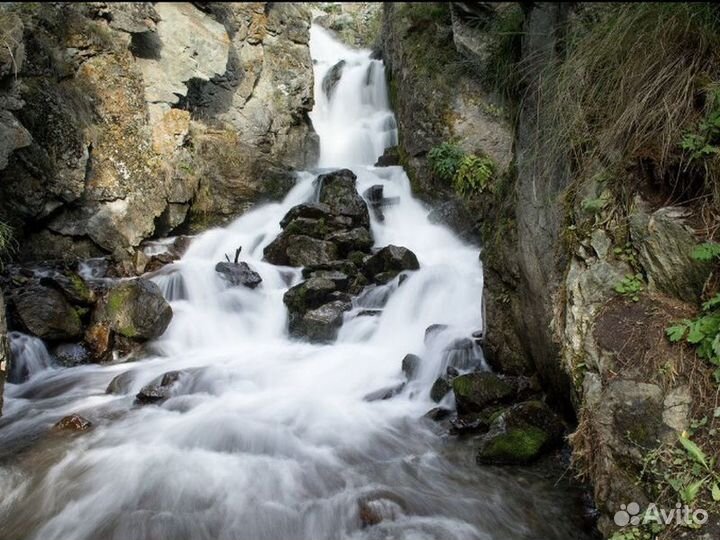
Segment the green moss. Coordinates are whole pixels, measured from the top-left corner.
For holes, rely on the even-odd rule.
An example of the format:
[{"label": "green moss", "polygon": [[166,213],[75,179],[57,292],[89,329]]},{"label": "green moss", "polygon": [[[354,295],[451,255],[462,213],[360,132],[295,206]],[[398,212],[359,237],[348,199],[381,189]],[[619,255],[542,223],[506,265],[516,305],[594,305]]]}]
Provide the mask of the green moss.
[{"label": "green moss", "polygon": [[548,440],[548,435],[541,429],[531,426],[520,428],[513,428],[505,433],[495,436],[481,448],[479,455],[479,459],[490,461],[515,462],[520,463],[529,461],[536,457]]}]

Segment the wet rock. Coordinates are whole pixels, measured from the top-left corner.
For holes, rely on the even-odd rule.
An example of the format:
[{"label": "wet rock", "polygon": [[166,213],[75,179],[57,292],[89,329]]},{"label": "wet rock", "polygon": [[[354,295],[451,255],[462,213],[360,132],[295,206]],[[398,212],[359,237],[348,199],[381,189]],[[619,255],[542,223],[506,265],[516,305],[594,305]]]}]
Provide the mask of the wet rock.
[{"label": "wet rock", "polygon": [[90,421],[76,414],[75,414],[64,417],[53,426],[54,431],[67,431],[82,432],[87,430],[93,425]]},{"label": "wet rock", "polygon": [[297,205],[290,209],[280,222],[280,226],[284,229],[294,220],[299,218],[315,220],[322,220],[329,222],[333,219],[334,215],[329,205],[317,202],[311,203],[304,203]]},{"label": "wet rock", "polygon": [[419,263],[414,253],[407,248],[390,245],[381,249],[373,255],[365,262],[364,269],[365,274],[371,279],[380,274],[387,273],[384,275],[396,275],[403,271],[419,269]]},{"label": "wet rock", "polygon": [[327,223],[323,220],[304,218],[300,217],[293,220],[289,223],[285,229],[285,233],[290,235],[300,235],[309,236],[313,238],[322,239],[328,234],[329,230]]},{"label": "wet rock", "polygon": [[344,313],[351,309],[351,304],[340,300],[335,300],[307,312],[299,320],[291,318],[291,334],[297,337],[305,337],[314,342],[330,342],[335,339],[340,328],[342,326]]},{"label": "wet rock", "polygon": [[289,236],[286,251],[287,261],[290,266],[304,266],[328,263],[336,259],[338,255],[336,246],[332,243],[302,235]]},{"label": "wet rock", "polygon": [[392,147],[386,148],[382,155],[380,156],[375,164],[376,167],[381,167],[396,166],[400,165],[400,158],[398,149],[397,145]]},{"label": "wet rock", "polygon": [[363,527],[373,526],[385,521],[392,521],[403,515],[405,505],[403,500],[395,494],[388,492],[380,492],[361,498],[358,503],[359,518]]},{"label": "wet rock", "polygon": [[373,236],[367,228],[359,227],[348,231],[339,231],[331,234],[326,238],[337,245],[341,255],[346,255],[354,251],[363,252],[368,252],[374,243]]},{"label": "wet rock", "polygon": [[363,400],[369,402],[390,399],[401,392],[405,387],[405,383],[401,383],[396,385],[379,389],[379,390],[372,392],[363,397]]},{"label": "wet rock", "polygon": [[430,396],[433,401],[437,403],[441,401],[445,396],[452,388],[450,383],[446,377],[439,377],[434,383],[431,388],[430,392]]},{"label": "wet rock", "polygon": [[533,380],[522,377],[508,377],[489,372],[474,372],[456,377],[452,383],[459,413],[478,412],[490,405],[510,402],[525,398],[533,392],[538,390]]},{"label": "wet rock", "polygon": [[136,396],[136,401],[141,404],[152,404],[161,402],[167,400],[172,394],[173,387],[178,381],[182,371],[171,371],[166,373],[151,383],[142,388]]},{"label": "wet rock", "polygon": [[490,407],[481,412],[454,416],[450,421],[450,433],[458,435],[473,433],[483,433],[488,431],[493,421],[501,414],[504,409],[503,407]]},{"label": "wet rock", "polygon": [[63,344],[59,345],[54,349],[53,354],[57,362],[64,367],[71,367],[89,363],[92,358],[89,350],[82,344],[76,343],[72,344]]},{"label": "wet rock", "polygon": [[20,321],[28,332],[44,340],[57,341],[68,341],[81,336],[82,330],[82,324],[79,314],[67,300],[63,294],[56,289],[40,286],[31,286],[21,292],[13,298],[14,307]]},{"label": "wet rock", "polygon": [[315,308],[329,301],[332,293],[337,290],[336,284],[332,280],[324,278],[319,277],[315,278],[311,278],[291,288],[284,294],[283,301],[291,313],[303,313]]},{"label": "wet rock", "polygon": [[328,100],[330,100],[335,89],[340,79],[341,79],[343,70],[346,64],[345,60],[340,60],[328,70],[322,82],[322,89]]},{"label": "wet rock", "polygon": [[318,271],[330,271],[342,273],[350,277],[358,274],[358,268],[354,263],[348,260],[336,260],[328,263],[306,266],[302,271],[302,275],[304,278],[308,278]]},{"label": "wet rock", "polygon": [[347,289],[350,283],[348,275],[338,271],[328,270],[319,270],[311,273],[309,277],[312,278],[318,278],[325,279],[329,280],[333,282],[337,290],[343,291]]},{"label": "wet rock", "polygon": [[418,373],[421,361],[420,357],[414,354],[407,354],[402,361],[402,370],[408,379],[409,380],[413,379],[417,373]]},{"label": "wet rock", "polygon": [[435,407],[427,412],[424,417],[437,422],[441,421],[447,418],[452,412],[452,410],[446,408],[440,407]]},{"label": "wet rock", "polygon": [[432,339],[450,327],[445,324],[434,324],[427,327],[424,334],[424,341],[425,345],[429,344]]},{"label": "wet rock", "polygon": [[140,278],[120,283],[112,288],[104,299],[94,315],[94,321],[100,323],[107,323],[108,327],[116,333],[136,341],[144,341],[159,337],[167,328],[172,318],[172,309],[163,296],[158,286],[149,280]]},{"label": "wet rock", "polygon": [[222,277],[226,281],[232,286],[244,286],[251,289],[256,288],[262,281],[261,276],[256,272],[245,262],[234,263],[228,262],[221,262],[216,265],[215,269]]},{"label": "wet rock", "polygon": [[379,309],[364,309],[366,310],[362,310],[357,313],[357,317],[376,317],[381,315],[383,310]]},{"label": "wet rock", "polygon": [[96,300],[94,292],[90,289],[85,281],[81,276],[74,272],[67,272],[63,273],[57,273],[50,277],[44,277],[40,279],[40,284],[49,287],[54,288],[62,292],[71,303],[82,305],[92,305]]},{"label": "wet rock", "polygon": [[112,342],[112,335],[109,324],[100,322],[92,324],[88,327],[85,333],[84,341],[93,360],[97,362],[107,360],[111,352]]},{"label": "wet rock", "polygon": [[478,464],[521,464],[530,462],[561,441],[564,426],[558,416],[545,404],[539,401],[530,401],[512,406],[496,418],[493,422],[488,433],[482,437],[478,451],[477,458]]},{"label": "wet rock", "polygon": [[348,168],[319,176],[317,180],[319,187],[319,198],[320,202],[327,204],[331,207],[334,213],[351,218],[353,226],[369,228],[370,222],[368,207],[363,199],[356,191],[356,176]]},{"label": "wet rock", "polygon": [[106,393],[116,395],[125,394],[129,390],[135,375],[131,369],[120,374],[113,378],[106,389]]},{"label": "wet rock", "polygon": [[10,351],[8,343],[6,315],[6,307],[2,290],[0,287],[0,416],[2,413],[4,385],[6,377],[10,364]]}]

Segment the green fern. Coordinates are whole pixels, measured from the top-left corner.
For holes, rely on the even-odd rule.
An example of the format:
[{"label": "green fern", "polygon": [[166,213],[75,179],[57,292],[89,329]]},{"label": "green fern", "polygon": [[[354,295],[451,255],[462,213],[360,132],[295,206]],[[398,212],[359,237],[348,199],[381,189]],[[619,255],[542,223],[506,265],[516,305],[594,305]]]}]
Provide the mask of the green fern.
[{"label": "green fern", "polygon": [[467,155],[462,159],[458,170],[454,180],[454,186],[457,193],[464,197],[474,193],[481,193],[486,189],[495,172],[495,165],[492,159],[485,156]]},{"label": "green fern", "polygon": [[466,155],[459,146],[451,143],[445,142],[431,149],[428,155],[428,160],[433,173],[443,180],[448,182],[453,181],[460,167],[461,162]]},{"label": "green fern", "polygon": [[707,262],[707,261],[711,261],[720,257],[720,243],[712,242],[706,242],[698,245],[694,248],[691,255],[695,260]]}]

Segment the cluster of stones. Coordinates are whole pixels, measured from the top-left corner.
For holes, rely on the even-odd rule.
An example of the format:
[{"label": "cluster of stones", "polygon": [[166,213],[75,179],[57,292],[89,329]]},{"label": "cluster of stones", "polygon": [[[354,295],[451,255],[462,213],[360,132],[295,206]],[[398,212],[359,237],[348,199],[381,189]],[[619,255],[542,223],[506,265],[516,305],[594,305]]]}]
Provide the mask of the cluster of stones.
[{"label": "cluster of stones", "polygon": [[289,311],[289,327],[291,335],[317,342],[333,341],[343,321],[343,314],[352,308],[352,297],[368,286],[386,284],[403,272],[419,269],[417,257],[407,248],[389,245],[373,252],[374,239],[370,227],[369,207],[356,190],[356,177],[350,170],[344,169],[318,176],[317,182],[317,202],[305,203],[293,207],[280,222],[282,233],[264,249],[265,260],[276,265],[303,267],[303,276],[306,280],[288,290],[283,299]]},{"label": "cluster of stones", "polygon": [[45,265],[37,268],[10,268],[3,284],[8,296],[9,328],[41,338],[46,344],[58,363],[69,366],[92,362],[102,362],[110,359],[113,351],[130,352],[140,344],[162,335],[172,319],[172,310],[156,284],[144,278],[125,280],[86,280],[70,267]]},{"label": "cluster of stones", "polygon": [[[441,406],[431,410],[426,416],[432,420],[446,422],[450,433],[459,436],[471,435],[478,441],[477,460],[479,464],[512,465],[532,462],[561,443],[564,430],[563,422],[543,401],[542,391],[537,378],[514,374],[489,372],[479,367],[468,372],[467,367],[449,361],[446,373],[436,380],[430,391],[431,398],[437,403],[444,402],[448,394],[452,393],[456,407],[455,411]],[[453,358],[453,354],[481,344],[482,333],[478,332],[471,337],[457,340],[449,345],[445,353],[448,358]],[[416,378],[423,360],[415,354],[407,354],[402,361],[402,369],[408,380]],[[445,325],[433,325],[426,330],[426,344],[439,332],[444,329]]]}]

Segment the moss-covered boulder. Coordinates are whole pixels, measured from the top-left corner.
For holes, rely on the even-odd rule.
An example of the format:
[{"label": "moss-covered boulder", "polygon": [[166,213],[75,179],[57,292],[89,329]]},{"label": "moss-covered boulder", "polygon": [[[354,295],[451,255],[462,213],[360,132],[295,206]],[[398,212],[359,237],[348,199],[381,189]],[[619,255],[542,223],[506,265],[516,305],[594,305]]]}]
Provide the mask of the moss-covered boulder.
[{"label": "moss-covered boulder", "polygon": [[80,315],[61,292],[55,289],[38,285],[29,287],[13,297],[14,310],[22,327],[30,333],[44,340],[57,341],[71,341],[79,337],[82,333],[82,323]]},{"label": "moss-covered boulder", "polygon": [[346,256],[352,252],[368,252],[375,242],[370,231],[364,227],[358,227],[350,230],[338,231],[329,235],[326,239],[337,245],[341,255]]},{"label": "moss-covered boulder", "polygon": [[530,401],[512,406],[500,415],[493,421],[487,434],[481,439],[476,461],[480,464],[522,464],[530,462],[537,458],[545,451],[558,444],[561,440],[564,427],[558,416],[545,404],[539,401]]},{"label": "moss-covered boulder", "polygon": [[518,396],[519,383],[516,379],[499,375],[489,372],[475,372],[459,376],[454,379],[452,387],[456,398],[458,410],[463,413],[480,411],[490,405],[510,402]]},{"label": "moss-covered boulder", "polygon": [[94,316],[95,322],[99,323],[104,322],[116,333],[136,341],[144,341],[158,337],[166,330],[172,318],[172,309],[163,296],[158,286],[153,282],[141,278],[123,282],[111,289],[98,307]]},{"label": "moss-covered boulder", "polygon": [[63,273],[56,273],[51,276],[41,278],[40,284],[49,287],[57,289],[65,295],[68,300],[74,304],[81,305],[91,305],[96,301],[95,294],[90,288],[82,277],[78,273],[68,271]]},{"label": "moss-covered boulder", "polygon": [[315,278],[311,278],[289,289],[284,295],[283,300],[291,313],[303,313],[318,307],[331,300],[331,294],[337,290],[336,284],[332,280],[320,277]]}]

